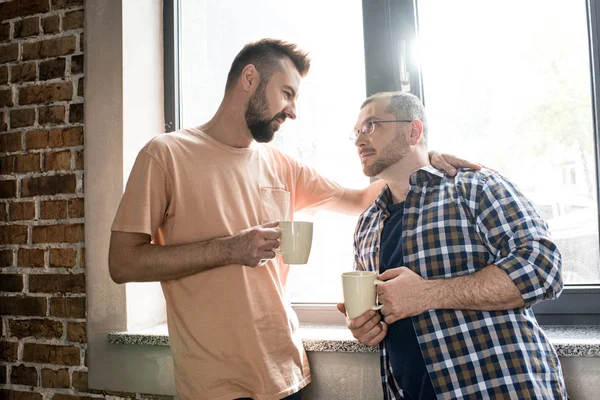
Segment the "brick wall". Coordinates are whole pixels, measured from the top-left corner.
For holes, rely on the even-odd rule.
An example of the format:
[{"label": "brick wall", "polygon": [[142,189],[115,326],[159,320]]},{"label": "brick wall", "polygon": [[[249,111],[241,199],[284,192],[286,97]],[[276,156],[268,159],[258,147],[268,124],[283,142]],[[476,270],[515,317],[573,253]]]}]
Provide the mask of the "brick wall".
[{"label": "brick wall", "polygon": [[130,393],[108,393],[88,389],[86,358],[86,309],[83,180],[84,27],[84,0],[0,0],[0,316],[2,324],[2,337],[0,341],[0,399],[55,400],[107,398],[163,399],[172,397]]}]

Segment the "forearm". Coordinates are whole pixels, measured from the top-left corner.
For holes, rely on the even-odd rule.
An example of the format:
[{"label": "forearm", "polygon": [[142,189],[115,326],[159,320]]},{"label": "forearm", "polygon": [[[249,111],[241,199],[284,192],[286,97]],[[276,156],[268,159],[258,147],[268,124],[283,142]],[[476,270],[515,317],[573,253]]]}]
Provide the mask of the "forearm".
[{"label": "forearm", "polygon": [[524,306],[523,300],[518,289],[506,273],[494,265],[489,265],[479,271],[471,274],[453,278],[428,280],[425,294],[428,298],[429,309],[451,309],[474,310],[485,310],[489,311],[519,308]]},{"label": "forearm", "polygon": [[346,189],[335,211],[355,215],[362,213],[365,210],[373,203],[385,184],[384,180],[377,180],[365,188],[361,189]]},{"label": "forearm", "polygon": [[154,245],[148,242],[138,243],[125,247],[113,246],[111,237],[111,249],[109,257],[110,274],[117,283],[136,282],[163,281],[181,278],[193,274],[217,267],[235,263],[232,248],[229,242],[229,238],[218,238],[205,241],[179,245],[166,246]]}]

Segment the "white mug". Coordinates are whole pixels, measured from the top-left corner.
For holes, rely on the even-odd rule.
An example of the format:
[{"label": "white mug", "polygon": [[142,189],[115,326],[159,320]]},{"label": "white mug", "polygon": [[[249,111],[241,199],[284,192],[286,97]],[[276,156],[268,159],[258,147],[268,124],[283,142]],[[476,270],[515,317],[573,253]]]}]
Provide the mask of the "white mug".
[{"label": "white mug", "polygon": [[282,255],[284,263],[289,264],[307,264],[312,245],[313,231],[313,223],[308,221],[280,221],[279,224],[281,234],[280,241],[280,246],[275,253]]},{"label": "white mug", "polygon": [[376,305],[376,298],[377,294],[376,289],[376,285],[384,282],[376,279],[378,273],[369,271],[353,271],[342,273],[342,281],[344,301],[347,316],[351,319],[358,317],[368,310],[378,310],[382,308],[382,305]]}]

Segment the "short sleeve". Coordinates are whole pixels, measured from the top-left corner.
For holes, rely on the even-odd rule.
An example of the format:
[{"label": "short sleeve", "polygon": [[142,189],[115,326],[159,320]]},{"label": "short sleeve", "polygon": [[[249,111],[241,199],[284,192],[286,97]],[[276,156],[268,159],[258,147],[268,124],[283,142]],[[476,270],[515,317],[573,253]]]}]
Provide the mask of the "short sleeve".
[{"label": "short sleeve", "polygon": [[125,191],[122,198],[110,230],[135,233],[146,233],[153,238],[167,214],[172,194],[172,182],[170,177],[163,166],[144,148],[139,153],[129,176]]}]

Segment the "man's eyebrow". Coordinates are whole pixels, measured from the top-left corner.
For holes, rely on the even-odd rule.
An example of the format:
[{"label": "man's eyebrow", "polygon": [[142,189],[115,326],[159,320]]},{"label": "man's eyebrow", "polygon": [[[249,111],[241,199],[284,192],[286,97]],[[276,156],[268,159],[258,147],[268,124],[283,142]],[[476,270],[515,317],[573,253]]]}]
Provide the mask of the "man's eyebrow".
[{"label": "man's eyebrow", "polygon": [[296,97],[296,92],[294,88],[288,85],[284,85],[284,88],[288,89],[291,93],[293,97]]}]

